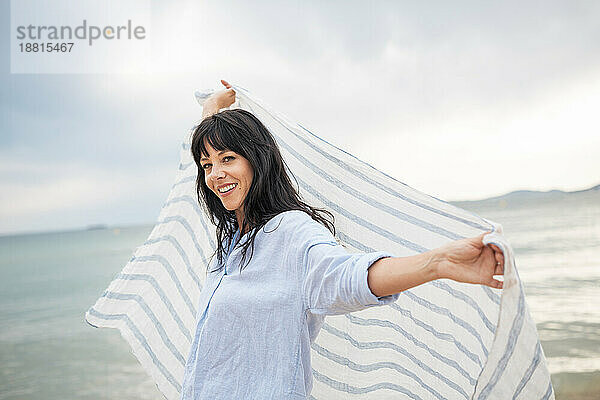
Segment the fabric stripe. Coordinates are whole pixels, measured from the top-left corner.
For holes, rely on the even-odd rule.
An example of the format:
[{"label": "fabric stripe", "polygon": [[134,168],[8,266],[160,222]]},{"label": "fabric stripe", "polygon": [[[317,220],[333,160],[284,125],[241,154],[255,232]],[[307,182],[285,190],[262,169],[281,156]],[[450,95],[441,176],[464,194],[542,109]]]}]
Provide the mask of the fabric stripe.
[{"label": "fabric stripe", "polygon": [[122,320],[138,341],[140,346],[144,349],[151,358],[154,365],[162,374],[167,381],[179,392],[181,391],[181,386],[159,359],[148,343],[145,336],[141,332],[133,323],[127,315],[123,314],[104,314],[99,312],[92,307],[88,311],[89,314],[96,318],[107,320]]},{"label": "fabric stripe", "polygon": [[485,286],[482,286],[482,289],[491,301],[492,301],[498,305],[500,305],[500,296],[493,292],[492,291],[489,287]]},{"label": "fabric stripe", "polygon": [[490,393],[498,382],[500,378],[505,371],[509,360],[512,355],[520,332],[523,324],[524,316],[524,295],[522,289],[519,294],[518,307],[517,314],[514,319],[509,335],[508,342],[503,355],[496,367],[491,378],[482,391],[478,399],[483,400],[489,397]]},{"label": "fabric stripe", "polygon": [[392,369],[411,378],[419,384],[424,389],[431,393],[436,398],[441,400],[445,398],[437,391],[425,383],[417,375],[403,367],[395,363],[387,362],[379,362],[374,364],[366,365],[355,363],[345,357],[340,356],[322,347],[315,343],[313,343],[311,347],[317,353],[339,364],[360,372],[369,372],[384,368]]},{"label": "fabric stripe", "polygon": [[192,166],[195,163],[193,162],[190,162],[186,163],[181,163],[179,166],[179,170],[185,170]]},{"label": "fabric stripe", "polygon": [[471,297],[459,291],[454,289],[449,285],[442,281],[438,280],[432,282],[432,286],[433,285],[445,291],[446,291],[454,297],[463,301],[477,312],[479,316],[484,323],[487,328],[490,332],[495,333],[495,327],[487,317],[484,312]]},{"label": "fabric stripe", "polygon": [[475,379],[469,375],[467,371],[462,368],[456,361],[442,355],[434,349],[430,347],[425,343],[421,341],[396,324],[386,321],[375,319],[365,319],[357,317],[352,314],[346,314],[345,316],[354,324],[368,326],[378,326],[393,329],[410,341],[417,347],[424,349],[435,358],[454,369],[467,379],[471,384],[475,384]]},{"label": "fabric stripe", "polygon": [[519,383],[512,398],[514,400],[515,400],[529,381],[535,370],[540,361],[541,355],[541,346],[539,341],[536,346],[535,352],[530,364],[525,373],[523,377]]},{"label": "fabric stripe", "polygon": [[405,388],[398,385],[387,382],[378,383],[364,388],[355,387],[343,382],[336,381],[314,370],[313,371],[313,375],[316,379],[341,392],[352,394],[361,394],[384,389],[390,390],[394,392],[402,393],[412,399],[419,400],[424,400]]},{"label": "fabric stripe", "polygon": [[162,303],[169,312],[175,321],[181,332],[188,340],[189,342],[193,341],[189,330],[184,324],[180,316],[179,316],[172,303],[162,288],[158,283],[152,276],[145,274],[129,274],[119,273],[114,279],[129,280],[136,280],[145,281],[149,283],[154,289],[158,295]]},{"label": "fabric stripe", "polygon": [[158,320],[150,308],[146,303],[139,295],[113,292],[108,291],[103,294],[103,297],[125,301],[132,300],[136,302],[145,313],[149,319],[153,322],[156,327],[157,332],[165,345],[177,360],[185,367],[185,360],[183,356],[176,348],[169,338],[162,325]]},{"label": "fabric stripe", "polygon": [[[480,359],[477,355],[470,351],[459,341],[452,335],[447,333],[443,333],[436,330],[433,326],[429,325],[418,319],[413,316],[411,311],[403,308],[396,304],[391,304],[390,306],[397,311],[402,315],[409,319],[416,325],[422,328],[433,335],[438,339],[446,341],[452,343],[457,349],[474,362],[480,366],[482,366],[482,363]],[[487,356],[487,350],[484,346],[484,352]]]},{"label": "fabric stripe", "polygon": [[451,311],[446,308],[438,306],[429,301],[414,294],[414,291],[407,290],[402,293],[412,299],[419,304],[431,311],[440,315],[446,316],[455,323],[463,328],[475,338],[479,342],[484,353],[487,353],[487,350],[483,341],[481,335],[472,325],[460,318],[454,315]]},{"label": "fabric stripe", "polygon": [[[307,145],[313,148],[315,151],[332,160],[342,168],[347,171],[360,178],[364,181],[383,191],[384,191],[395,197],[417,206],[425,210],[430,211],[445,217],[462,223],[477,229],[486,230],[490,230],[494,227],[490,225],[483,225],[479,223],[465,219],[441,210],[430,206],[410,197],[406,196],[395,190],[370,178],[366,175],[332,155],[327,153],[323,150],[313,145],[309,141],[294,133],[298,139],[303,141]],[[382,171],[377,170],[376,168],[365,162],[357,159],[357,158],[314,134],[302,125],[296,124],[302,129],[316,138],[324,142],[342,152],[358,160],[362,164],[368,165],[371,169],[408,188],[410,187]]]},{"label": "fabric stripe", "polygon": [[157,262],[164,266],[166,271],[170,276],[172,281],[177,288],[179,296],[183,299],[189,310],[191,314],[195,316],[196,312],[195,308],[192,303],[186,291],[184,290],[180,281],[176,274],[174,269],[170,263],[163,256],[159,255],[151,255],[145,256],[134,257],[131,262],[148,262],[152,261]]},{"label": "fabric stripe", "polygon": [[[193,229],[190,224],[186,218],[179,215],[173,215],[175,216],[170,216],[158,221],[156,227],[171,222],[176,222],[183,226],[188,233],[190,237],[194,244],[196,250],[202,259],[202,261],[205,265],[207,262],[207,260],[202,249],[202,248],[198,242],[197,238],[193,231]],[[215,250],[213,247],[211,250]]]},{"label": "fabric stripe", "polygon": [[212,233],[209,231],[207,223],[205,220],[204,215],[197,202],[192,196],[188,195],[181,196],[175,197],[169,200],[164,204],[163,209],[169,206],[182,202],[191,205],[195,212],[200,217],[198,220],[201,224],[204,229],[206,235],[212,248],[216,248],[216,245],[212,237]]},{"label": "fabric stripe", "polygon": [[550,381],[547,388],[545,393],[543,397],[543,400],[546,400],[550,398],[553,392],[552,384],[551,381]]},{"label": "fabric stripe", "polygon": [[173,189],[177,186],[190,182],[196,182],[196,176],[194,175],[189,175],[176,182],[172,185],[171,189]]},{"label": "fabric stripe", "polygon": [[378,348],[382,348],[391,349],[403,355],[424,371],[440,380],[466,398],[470,397],[461,387],[447,378],[443,375],[429,367],[429,366],[417,358],[411,353],[407,351],[403,348],[391,342],[360,342],[353,338],[347,333],[339,330],[325,322],[322,329],[338,337],[348,341],[350,343],[355,347],[362,350]]},{"label": "fabric stripe", "polygon": [[[365,203],[365,205],[376,208],[392,216],[410,223],[414,225],[454,240],[464,238],[443,228],[402,212],[390,206],[386,205],[371,197],[367,196],[339,180],[317,166],[291,147],[282,139],[277,142],[304,165],[312,170],[318,176],[326,181],[330,184],[335,186],[349,195]],[[307,189],[313,187],[305,183],[303,187]],[[300,178],[296,177],[299,181],[303,181]]]},{"label": "fabric stripe", "polygon": [[397,243],[414,251],[421,253],[429,250],[424,247],[400,237],[395,234],[380,227],[358,216],[347,211],[347,210],[327,199],[316,190],[299,178],[297,178],[300,184],[300,186],[317,198],[330,210],[334,211],[340,214],[359,225],[365,227],[373,232]]},{"label": "fabric stripe", "polygon": [[[188,273],[200,289],[202,286],[200,279],[194,271],[191,265],[189,258],[179,243],[176,238],[171,235],[166,235],[148,240],[143,245],[149,245],[162,242],[167,242],[173,245],[177,252],[179,254],[185,265]],[[206,260],[202,256],[204,264],[206,264]]]}]

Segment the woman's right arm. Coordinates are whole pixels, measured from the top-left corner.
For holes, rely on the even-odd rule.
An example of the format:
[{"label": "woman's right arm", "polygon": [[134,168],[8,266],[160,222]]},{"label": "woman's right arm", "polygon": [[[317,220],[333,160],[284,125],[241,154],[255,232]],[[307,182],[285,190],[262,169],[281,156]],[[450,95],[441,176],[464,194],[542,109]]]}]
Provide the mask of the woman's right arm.
[{"label": "woman's right arm", "polygon": [[228,107],[235,101],[235,97],[236,93],[229,83],[221,79],[221,83],[227,88],[221,91],[216,92],[206,99],[203,105],[202,119],[206,118],[218,112],[220,109]]}]

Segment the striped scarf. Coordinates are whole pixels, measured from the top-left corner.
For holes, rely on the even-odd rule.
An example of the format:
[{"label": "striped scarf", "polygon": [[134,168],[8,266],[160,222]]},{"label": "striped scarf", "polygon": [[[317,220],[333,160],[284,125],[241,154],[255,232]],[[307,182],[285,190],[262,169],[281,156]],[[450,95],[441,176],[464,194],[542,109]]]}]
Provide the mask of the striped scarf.
[{"label": "striped scarf", "polygon": [[[483,242],[497,244],[505,254],[504,290],[440,279],[405,291],[396,303],[339,316],[328,316],[311,349],[314,383],[311,399],[325,400],[330,399],[554,399],[554,394],[544,356],[515,265],[512,249],[503,236],[499,225],[415,190],[320,138],[299,124],[292,123],[239,86],[234,86],[237,100],[231,108],[242,108],[255,114],[275,137],[291,174],[296,178],[302,198],[313,206],[327,209],[335,215],[337,239],[350,251],[388,251],[398,256],[408,256],[438,247],[452,240],[475,236],[489,230]],[[150,235],[85,316],[91,326],[118,328],[144,369],[152,376],[161,392],[170,400],[179,399],[186,360],[194,333],[196,310],[208,260],[216,248],[215,229],[197,202],[195,187],[197,171],[190,152],[190,138],[188,134],[181,147],[181,159],[173,186]],[[209,94],[196,92],[200,104]]]}]

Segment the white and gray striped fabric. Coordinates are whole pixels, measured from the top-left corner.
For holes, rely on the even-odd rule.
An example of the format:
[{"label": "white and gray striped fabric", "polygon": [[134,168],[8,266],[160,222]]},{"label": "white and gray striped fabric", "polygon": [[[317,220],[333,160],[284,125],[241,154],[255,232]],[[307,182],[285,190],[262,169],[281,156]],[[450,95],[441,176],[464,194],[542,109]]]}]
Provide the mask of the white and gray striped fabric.
[{"label": "white and gray striped fabric", "polygon": [[[485,242],[498,244],[505,253],[505,288],[501,290],[443,280],[438,280],[404,292],[396,303],[340,316],[329,316],[312,347],[314,386],[310,399],[554,399],[549,374],[534,322],[528,310],[510,246],[502,236],[498,225],[411,188],[318,137],[300,125],[292,123],[242,88],[234,85],[238,97],[234,105],[254,113],[274,135],[304,200],[314,206],[326,208],[335,214],[337,237],[350,251],[385,250],[402,257],[433,249],[449,241],[493,231],[485,237]],[[187,134],[181,149],[181,159],[174,184],[148,240],[136,249],[131,259],[84,317],[91,326],[118,328],[143,367],[154,379],[160,391],[170,400],[179,399],[186,360],[194,333],[196,310],[208,260],[215,248],[215,229],[199,206],[195,192],[196,167],[190,153],[190,138]],[[196,93],[200,104],[205,95]]]}]

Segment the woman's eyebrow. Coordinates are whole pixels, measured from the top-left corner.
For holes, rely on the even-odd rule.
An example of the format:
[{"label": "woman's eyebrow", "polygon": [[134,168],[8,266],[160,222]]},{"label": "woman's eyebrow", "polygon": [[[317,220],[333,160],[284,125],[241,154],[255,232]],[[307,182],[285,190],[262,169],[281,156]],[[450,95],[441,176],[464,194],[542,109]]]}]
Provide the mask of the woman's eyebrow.
[{"label": "woman's eyebrow", "polygon": [[[219,152],[218,151],[218,155],[220,155],[230,150],[223,150]],[[210,159],[206,157],[202,157],[201,160],[201,161],[208,160]]]}]

